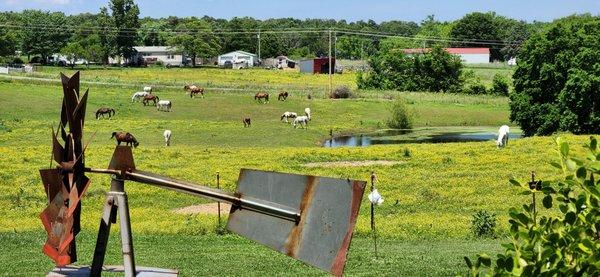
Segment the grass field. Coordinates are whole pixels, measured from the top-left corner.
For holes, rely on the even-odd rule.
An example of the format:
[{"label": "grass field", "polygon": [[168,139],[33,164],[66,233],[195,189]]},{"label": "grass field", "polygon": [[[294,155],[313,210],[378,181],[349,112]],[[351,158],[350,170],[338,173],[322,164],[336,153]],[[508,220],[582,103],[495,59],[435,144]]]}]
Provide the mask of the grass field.
[{"label": "grass field", "polygon": [[[429,276],[451,276],[465,272],[462,257],[484,251],[494,255],[499,252],[507,226],[507,210],[513,206],[519,206],[529,200],[507,183],[512,176],[525,181],[532,169],[545,180],[559,177],[549,163],[555,159],[552,137],[536,137],[510,141],[508,148],[498,150],[492,142],[433,144],[413,144],[331,149],[317,147],[333,128],[337,134],[374,130],[384,126],[390,97],[404,97],[417,115],[416,126],[497,126],[508,122],[507,98],[445,94],[382,92],[361,92],[362,98],[340,101],[292,96],[287,102],[254,103],[251,93],[210,93],[203,99],[189,99],[181,90],[159,90],[157,95],[174,102],[174,112],[163,113],[130,101],[131,91],[103,86],[91,86],[85,137],[96,134],[86,155],[87,166],[105,167],[115,144],[108,138],[113,130],[127,130],[136,135],[141,144],[134,152],[137,168],[214,187],[216,172],[220,172],[222,184],[228,190],[234,190],[240,167],[366,180],[372,170],[378,174],[378,187],[386,201],[376,210],[381,258],[371,259],[368,201],[363,200],[346,271],[348,275]],[[50,164],[50,127],[58,121],[62,92],[57,85],[16,82],[0,82],[0,190],[0,275],[43,276],[53,265],[41,252],[45,234],[38,216],[46,202],[37,170]],[[184,215],[172,213],[174,209],[207,202],[194,197],[131,183],[128,187],[137,262],[142,265],[180,269],[184,276],[213,275],[323,275],[318,271],[232,234],[221,236],[214,234],[217,217],[209,215]],[[109,187],[109,177],[92,175],[92,185],[83,201],[82,233],[77,239],[82,264],[90,264],[103,198]],[[469,230],[471,215],[483,209],[499,216],[499,238],[494,240],[474,239]],[[301,111],[310,106],[314,114],[308,130],[295,129],[279,121],[279,115],[286,110]],[[385,160],[398,162],[390,166],[333,167],[329,166],[306,167],[306,163],[340,161],[360,161]],[[99,106],[112,106],[118,111],[112,120],[94,120],[92,113]],[[112,236],[107,264],[120,263],[118,236]],[[564,135],[574,151],[581,152],[587,136]],[[173,129],[173,146],[163,147],[162,129]],[[244,129],[240,119],[247,114],[253,118],[253,127]],[[404,155],[407,148],[411,156]]]}]

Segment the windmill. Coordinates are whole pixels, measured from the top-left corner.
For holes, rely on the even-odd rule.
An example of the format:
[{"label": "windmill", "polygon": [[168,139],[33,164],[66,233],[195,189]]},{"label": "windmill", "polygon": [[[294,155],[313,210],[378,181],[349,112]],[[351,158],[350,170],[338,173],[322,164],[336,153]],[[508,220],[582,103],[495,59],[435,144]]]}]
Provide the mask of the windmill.
[{"label": "windmill", "polygon": [[[56,276],[79,274],[83,273],[98,277],[105,270],[104,261],[111,225],[119,218],[124,265],[120,267],[127,277],[142,273],[177,275],[176,271],[151,268],[136,267],[125,181],[132,181],[174,190],[217,201],[230,203],[231,207],[227,227],[231,231],[299,260],[337,276],[342,275],[366,183],[361,181],[246,169],[241,169],[235,193],[182,181],[140,170],[136,168],[131,147],[117,145],[107,169],[87,168],[84,163],[83,130],[88,91],[80,97],[79,72],[69,78],[61,74],[64,95],[60,124],[57,132],[52,131],[53,159],[56,163],[56,168],[39,170],[48,198],[48,207],[39,215],[49,236],[42,250],[59,266],[50,273]],[[80,230],[81,199],[90,182],[85,173],[112,174],[111,187],[107,195],[100,223],[93,260],[91,267],[77,267],[67,266],[77,260],[75,238]],[[63,144],[58,141],[59,133]]]}]

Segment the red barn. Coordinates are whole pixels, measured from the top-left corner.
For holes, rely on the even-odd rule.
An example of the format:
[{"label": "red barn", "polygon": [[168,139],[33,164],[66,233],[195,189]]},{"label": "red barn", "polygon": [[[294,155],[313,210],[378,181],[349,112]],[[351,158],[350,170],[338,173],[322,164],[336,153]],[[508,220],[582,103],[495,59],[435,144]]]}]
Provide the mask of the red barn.
[{"label": "red barn", "polygon": [[[329,60],[328,56],[323,58],[316,58],[309,60],[301,60],[299,64],[300,64],[300,72],[305,73],[311,73],[328,74],[329,72]],[[335,73],[335,58],[331,58],[332,64],[332,73]]]}]

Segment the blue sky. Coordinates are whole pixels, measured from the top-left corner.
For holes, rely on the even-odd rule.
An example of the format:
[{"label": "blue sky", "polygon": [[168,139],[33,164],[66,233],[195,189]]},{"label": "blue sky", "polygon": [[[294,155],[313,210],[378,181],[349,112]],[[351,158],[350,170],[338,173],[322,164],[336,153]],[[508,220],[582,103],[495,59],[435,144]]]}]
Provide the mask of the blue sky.
[{"label": "blue sky", "polygon": [[[430,14],[434,14],[438,20],[454,20],[461,17],[467,13],[475,11],[494,11],[499,14],[514,18],[527,20],[550,21],[554,19],[575,13],[583,13],[588,12],[596,15],[600,15],[600,0],[395,0],[304,0],[298,1],[282,0],[137,0],[142,16],[163,17],[171,15],[183,17],[188,16],[199,16],[207,15],[218,18],[230,18],[236,16],[250,16],[261,19],[285,17],[304,18],[325,18],[344,19],[351,21],[372,19],[378,22],[390,20],[405,20],[419,22]],[[57,11],[62,11],[68,14],[74,14],[84,12],[97,12],[101,6],[107,5],[108,0],[0,0],[0,11],[17,11],[30,8]]]}]

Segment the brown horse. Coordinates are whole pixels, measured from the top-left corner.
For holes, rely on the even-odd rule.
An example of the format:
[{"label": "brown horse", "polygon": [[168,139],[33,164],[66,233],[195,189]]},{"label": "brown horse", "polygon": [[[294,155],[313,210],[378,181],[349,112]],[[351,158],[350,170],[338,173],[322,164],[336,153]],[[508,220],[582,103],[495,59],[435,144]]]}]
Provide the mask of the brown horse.
[{"label": "brown horse", "polygon": [[133,135],[127,132],[113,132],[111,138],[115,138],[117,142],[118,146],[119,144],[120,146],[121,142],[125,142],[127,146],[133,146],[134,148],[138,146],[139,142],[137,141]]},{"label": "brown horse", "polygon": [[144,96],[143,102],[144,106],[148,105],[150,101],[152,101],[154,106],[156,106],[156,104],[159,100],[159,97],[155,95],[151,94]]},{"label": "brown horse", "polygon": [[95,116],[96,114],[96,119],[100,119],[99,118],[101,115],[103,119],[104,117],[104,115],[107,114],[109,119],[115,114],[115,110],[111,108],[101,108],[97,110]]},{"label": "brown horse", "polygon": [[265,103],[269,101],[269,94],[265,92],[260,92],[255,94],[255,100]]},{"label": "brown horse", "polygon": [[251,127],[251,119],[248,117],[244,117],[246,118],[243,118],[244,127]]},{"label": "brown horse", "polygon": [[190,94],[190,98],[194,98],[197,94],[200,94],[204,99],[204,88],[201,88],[194,85],[186,85],[185,87],[184,85],[184,90],[188,91]]},{"label": "brown horse", "polygon": [[289,96],[288,92],[282,91],[284,92],[280,92],[278,95],[278,101],[286,101],[288,96]]}]

